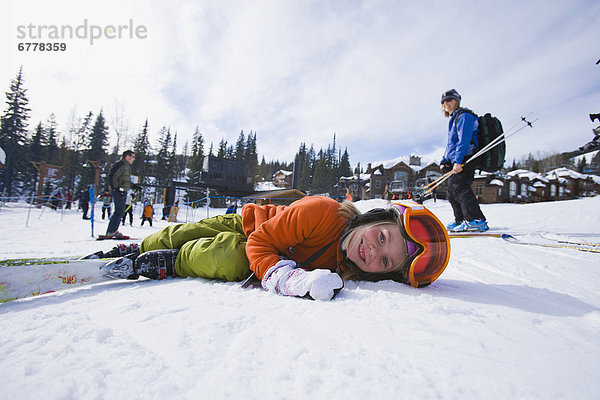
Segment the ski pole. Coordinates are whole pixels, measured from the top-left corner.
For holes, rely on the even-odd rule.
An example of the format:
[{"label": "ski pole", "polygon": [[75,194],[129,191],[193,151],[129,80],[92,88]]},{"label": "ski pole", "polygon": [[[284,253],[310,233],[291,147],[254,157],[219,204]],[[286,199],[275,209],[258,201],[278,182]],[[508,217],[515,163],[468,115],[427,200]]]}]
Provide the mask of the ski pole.
[{"label": "ski pole", "polygon": [[447,177],[445,176],[451,174],[452,171],[450,171],[442,175],[422,188],[421,187],[421,191],[423,191],[431,186],[435,184],[441,179]]}]

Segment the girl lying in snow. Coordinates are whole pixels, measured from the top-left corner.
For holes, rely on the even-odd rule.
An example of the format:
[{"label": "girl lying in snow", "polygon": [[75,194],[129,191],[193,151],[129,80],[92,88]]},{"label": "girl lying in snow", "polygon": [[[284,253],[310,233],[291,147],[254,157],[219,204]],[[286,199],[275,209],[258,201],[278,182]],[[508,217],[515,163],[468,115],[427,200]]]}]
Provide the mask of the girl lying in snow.
[{"label": "girl lying in snow", "polygon": [[163,279],[168,276],[193,277],[241,281],[253,273],[261,282],[263,289],[285,295],[325,300],[332,299],[343,286],[343,280],[379,280],[390,279],[417,287],[427,286],[443,272],[449,260],[450,246],[447,232],[439,220],[423,206],[416,204],[395,204],[387,209],[374,209],[362,215],[351,202],[339,203],[331,198],[316,196],[307,197],[285,206],[246,204],[240,214],[221,215],[196,222],[169,226],[145,238],[140,245],[118,246],[107,253],[97,252],[98,257],[112,257],[132,252],[107,264],[107,274],[113,277],[135,279],[140,275],[153,279]]}]

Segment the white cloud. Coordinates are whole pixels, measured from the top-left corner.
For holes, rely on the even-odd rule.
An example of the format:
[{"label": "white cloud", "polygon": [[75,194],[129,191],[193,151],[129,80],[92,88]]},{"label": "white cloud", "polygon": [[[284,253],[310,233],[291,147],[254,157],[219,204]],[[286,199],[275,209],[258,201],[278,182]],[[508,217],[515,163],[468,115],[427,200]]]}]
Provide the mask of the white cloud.
[{"label": "white cloud", "polygon": [[[524,113],[534,112],[540,117],[533,131],[517,135],[508,142],[508,158],[541,151],[570,151],[592,139],[587,113],[600,111],[596,41],[599,33],[600,5],[593,1],[559,2],[402,2],[241,1],[121,2],[49,2],[39,1],[11,1],[10,26],[21,24],[79,24],[85,17],[97,24],[119,24],[132,20],[148,28],[148,39],[105,41],[90,46],[80,41],[69,42],[69,51],[61,54],[26,54],[9,48],[10,62],[0,66],[5,89],[22,63],[31,101],[33,125],[53,112],[64,127],[74,106],[82,114],[103,108],[107,114],[113,112],[115,100],[125,108],[131,129],[137,131],[147,116],[154,135],[163,124],[178,132],[180,145],[191,138],[196,125],[215,146],[223,137],[233,144],[241,129],[257,131],[259,151],[268,159],[291,160],[301,142],[325,148],[336,134],[338,148],[348,148],[353,165],[413,153],[432,154],[444,145],[446,121],[439,112],[439,95],[453,86],[463,95],[463,104],[479,112],[491,112],[501,118],[507,128]],[[1,42],[16,48],[15,33],[4,30],[10,40]]]}]

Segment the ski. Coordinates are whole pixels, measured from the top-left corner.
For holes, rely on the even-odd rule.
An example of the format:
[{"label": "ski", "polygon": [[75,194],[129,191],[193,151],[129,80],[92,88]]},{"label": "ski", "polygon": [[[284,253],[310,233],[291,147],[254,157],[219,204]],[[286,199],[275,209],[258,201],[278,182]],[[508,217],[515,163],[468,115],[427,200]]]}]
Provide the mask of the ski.
[{"label": "ski", "polygon": [[544,239],[549,240],[555,241],[559,243],[566,244],[579,245],[596,247],[600,247],[600,243],[590,242],[580,242],[558,239],[548,238],[543,235],[541,235]]},{"label": "ski", "polygon": [[585,252],[600,253],[600,247],[589,247],[585,245],[577,244],[571,244],[573,245],[556,243],[557,244],[532,242],[528,241],[523,241],[511,235],[507,234],[502,234],[501,238],[506,241],[511,243],[523,245],[535,246],[551,248],[555,248],[572,249],[581,251]]},{"label": "ski", "polygon": [[97,235],[99,236],[95,239],[98,240],[138,240],[140,239],[132,238],[129,236],[125,235],[118,237],[113,237],[109,235]]},{"label": "ski", "polygon": [[501,238],[503,234],[504,233],[482,232],[449,232],[448,234],[449,238],[462,238],[483,237],[496,237]]},{"label": "ski", "polygon": [[[600,243],[579,242],[547,238],[542,235],[538,235],[544,240],[553,242],[551,243],[544,243],[529,241],[525,241],[516,237],[519,234],[513,234],[490,232],[452,232],[448,234],[450,238],[462,238],[485,237],[492,237],[501,238],[506,241],[515,244],[545,247],[552,248],[558,248],[573,249],[586,252],[600,253]],[[526,234],[530,236],[533,234]]]},{"label": "ski", "polygon": [[80,260],[73,258],[40,258],[36,259],[29,258],[25,259],[0,260],[0,303],[9,301],[53,292],[99,282],[111,280],[112,278],[105,276],[102,268],[110,259],[92,259]]}]

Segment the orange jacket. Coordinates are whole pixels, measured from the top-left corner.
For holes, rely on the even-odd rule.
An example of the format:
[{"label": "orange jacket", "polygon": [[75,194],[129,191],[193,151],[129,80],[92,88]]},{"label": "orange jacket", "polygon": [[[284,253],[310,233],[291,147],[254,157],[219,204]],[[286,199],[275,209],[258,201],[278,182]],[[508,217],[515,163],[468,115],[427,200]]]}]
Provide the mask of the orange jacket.
[{"label": "orange jacket", "polygon": [[147,218],[151,218],[153,214],[153,208],[151,205],[147,205],[144,207],[143,216]]},{"label": "orange jacket", "polygon": [[241,213],[244,232],[248,237],[246,252],[251,268],[259,279],[262,279],[266,272],[280,260],[280,256],[294,260],[299,264],[305,261],[315,253],[331,242],[336,241],[306,269],[327,269],[335,271],[339,263],[344,259],[339,249],[339,240],[347,222],[338,212],[340,204],[331,198],[316,196],[301,199],[288,206],[283,206],[247,204],[243,208]]}]

